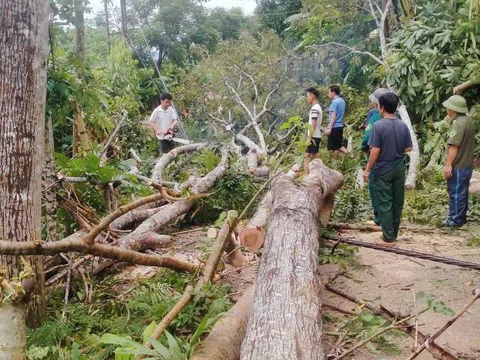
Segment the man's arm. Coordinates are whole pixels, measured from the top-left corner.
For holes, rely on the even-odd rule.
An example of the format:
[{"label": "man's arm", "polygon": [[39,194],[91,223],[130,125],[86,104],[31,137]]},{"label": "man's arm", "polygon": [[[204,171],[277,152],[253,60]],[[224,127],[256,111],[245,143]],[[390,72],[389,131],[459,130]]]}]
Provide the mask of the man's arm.
[{"label": "man's arm", "polygon": [[178,127],[178,118],[174,119],[169,129],[173,131]]},{"label": "man's arm", "polygon": [[328,136],[331,132],[336,121],[337,113],[336,111],[332,112],[332,115],[329,123],[327,129],[326,128],[325,132]]},{"label": "man's arm", "polygon": [[409,147],[405,149],[404,152],[404,153],[408,153],[412,151],[413,149],[413,147]]},{"label": "man's arm", "polygon": [[458,154],[459,147],[455,145],[449,145],[447,154],[447,158],[444,169],[444,176],[447,180],[451,178],[453,175],[453,163],[456,158]]},{"label": "man's arm", "polygon": [[369,181],[369,177],[371,170],[377,161],[381,151],[381,149],[376,147],[372,147],[370,153],[370,155],[368,163],[364,172],[364,180],[367,184]]},{"label": "man's arm", "polygon": [[[315,131],[317,124],[317,119],[319,118],[312,118],[312,122],[311,126],[313,129],[313,131]],[[312,130],[309,127],[308,131],[308,135],[307,136],[308,142],[311,142],[311,140],[313,136]]]}]

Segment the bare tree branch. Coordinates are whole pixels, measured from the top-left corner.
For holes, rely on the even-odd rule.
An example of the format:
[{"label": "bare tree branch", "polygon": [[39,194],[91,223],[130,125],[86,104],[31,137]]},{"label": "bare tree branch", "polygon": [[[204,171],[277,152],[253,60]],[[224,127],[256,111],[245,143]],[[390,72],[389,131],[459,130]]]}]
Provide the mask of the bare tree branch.
[{"label": "bare tree branch", "polygon": [[322,48],[330,46],[335,46],[347,49],[348,50],[352,53],[365,55],[370,57],[380,65],[384,65],[384,61],[379,58],[372,53],[367,51],[361,51],[347,45],[341,43],[335,42],[324,43],[326,44],[313,45],[309,47],[316,48]]},{"label": "bare tree branch", "polygon": [[180,271],[194,273],[199,270],[199,266],[175,258],[151,255],[148,255],[138,252],[111,246],[99,244],[87,245],[83,239],[67,239],[69,238],[55,242],[40,242],[38,245],[34,242],[15,242],[0,240],[0,254],[5,255],[54,255],[67,252],[74,252],[93,255],[139,265],[164,267]]},{"label": "bare tree branch", "polygon": [[376,23],[378,29],[379,26],[380,28],[380,23],[377,15],[373,6],[373,0],[367,0],[369,5],[370,12]]}]

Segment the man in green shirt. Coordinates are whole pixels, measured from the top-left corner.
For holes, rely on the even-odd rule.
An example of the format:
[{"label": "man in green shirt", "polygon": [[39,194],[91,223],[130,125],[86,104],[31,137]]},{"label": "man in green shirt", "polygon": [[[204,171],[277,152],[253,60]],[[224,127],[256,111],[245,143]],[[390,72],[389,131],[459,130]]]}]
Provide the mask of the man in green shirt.
[{"label": "man in green shirt", "polygon": [[[376,122],[382,118],[382,117],[378,109],[379,105],[379,98],[383,95],[389,91],[383,88],[379,88],[369,95],[369,99],[373,107],[367,115],[367,123],[362,140],[361,146],[361,150],[367,154],[367,162],[370,155],[370,147],[368,143],[373,126]],[[378,211],[376,202],[375,197],[373,173],[371,173],[368,185],[373,209],[374,213],[374,222],[376,225],[380,225],[380,220],[378,215]]]},{"label": "man in green shirt", "polygon": [[444,225],[451,227],[458,227],[464,225],[467,220],[469,186],[473,171],[475,143],[475,125],[471,117],[467,115],[468,109],[466,101],[462,96],[454,95],[442,104],[447,110],[448,115],[452,121],[452,124],[449,135],[447,153],[447,158],[444,169],[444,175],[447,181],[448,191],[450,198],[450,209],[448,219]]}]

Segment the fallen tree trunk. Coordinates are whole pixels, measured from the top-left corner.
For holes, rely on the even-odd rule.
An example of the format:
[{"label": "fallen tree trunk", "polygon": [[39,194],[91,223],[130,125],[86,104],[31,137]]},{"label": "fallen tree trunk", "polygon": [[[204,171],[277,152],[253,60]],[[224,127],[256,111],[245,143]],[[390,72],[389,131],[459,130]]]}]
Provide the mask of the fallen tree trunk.
[{"label": "fallen tree trunk", "polygon": [[220,319],[216,323],[205,340],[201,342],[192,355],[191,360],[238,360],[240,357],[241,346],[246,334],[247,324],[251,314],[255,288],[254,284],[247,290],[236,304]]},{"label": "fallen tree trunk", "polygon": [[[146,220],[134,231],[130,234],[122,238],[119,242],[122,247],[124,243],[128,243],[130,241],[130,237],[134,237],[147,232],[156,232],[171,221],[190,210],[194,203],[194,199],[188,198],[190,199],[183,199],[162,207],[159,212],[158,212]],[[200,179],[198,179],[191,189],[192,193],[196,195],[204,193],[214,186],[215,181],[224,175],[227,169],[228,163],[228,153],[225,149],[222,154],[222,159],[218,166],[204,177]]]},{"label": "fallen tree trunk", "polygon": [[152,173],[152,178],[154,181],[161,182],[163,177],[163,173],[166,168],[170,162],[174,160],[178,155],[183,154],[188,152],[197,151],[201,149],[207,145],[206,143],[197,143],[195,144],[191,144],[182,146],[175,148],[166,154],[165,154],[158,160]]},{"label": "fallen tree trunk", "polygon": [[168,202],[164,201],[155,203],[153,204],[161,206],[158,206],[133,210],[123,215],[114,221],[110,226],[111,229],[118,230],[123,230],[129,228],[133,224],[144,221],[158,212],[166,203]]},{"label": "fallen tree trunk", "polygon": [[324,199],[340,188],[343,182],[343,175],[324,166],[320,160],[313,160],[310,165],[310,173],[305,179],[303,185],[297,186],[287,176],[280,176],[273,181],[272,189],[273,207],[266,234],[265,246],[258,274],[252,314],[248,324],[247,332],[241,351],[241,360],[257,360],[299,359],[303,360],[324,359],[322,340],[322,321],[320,295],[321,282],[318,273],[318,253],[320,229],[319,222],[320,210]]}]

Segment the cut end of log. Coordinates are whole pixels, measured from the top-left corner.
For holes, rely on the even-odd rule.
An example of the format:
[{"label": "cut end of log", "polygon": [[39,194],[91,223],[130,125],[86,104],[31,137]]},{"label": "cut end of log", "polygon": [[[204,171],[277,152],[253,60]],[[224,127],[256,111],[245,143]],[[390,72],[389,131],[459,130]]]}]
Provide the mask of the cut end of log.
[{"label": "cut end of log", "polygon": [[241,245],[251,252],[255,252],[261,248],[264,242],[265,237],[265,233],[262,227],[258,226],[254,228],[247,228],[243,229],[240,233],[240,241]]}]

